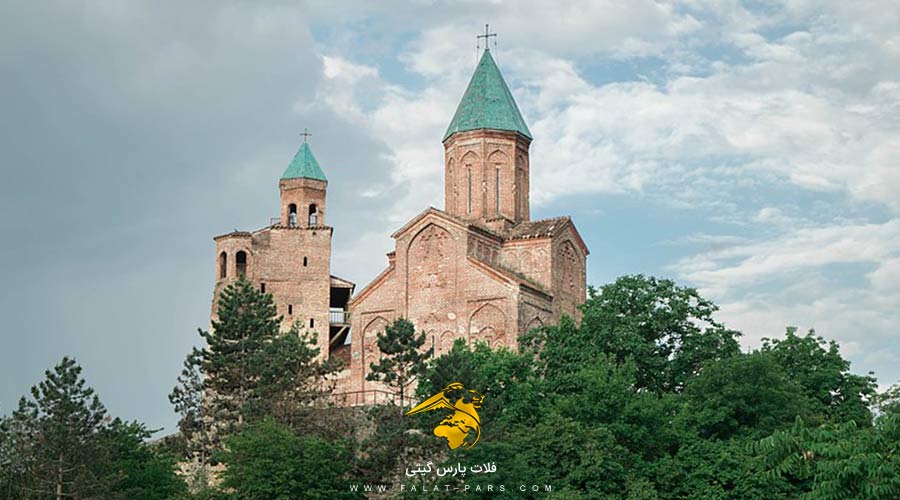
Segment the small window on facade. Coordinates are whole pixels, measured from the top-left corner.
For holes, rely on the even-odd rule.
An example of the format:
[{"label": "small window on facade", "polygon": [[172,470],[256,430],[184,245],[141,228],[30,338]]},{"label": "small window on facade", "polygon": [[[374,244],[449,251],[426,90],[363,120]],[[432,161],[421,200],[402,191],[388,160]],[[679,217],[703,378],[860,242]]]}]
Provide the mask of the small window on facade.
[{"label": "small window on facade", "polygon": [[245,275],[247,270],[247,256],[246,252],[242,251],[238,251],[235,255],[235,260],[236,272],[238,276]]},{"label": "small window on facade", "polygon": [[317,225],[318,215],[317,205],[313,204],[309,204],[309,226],[313,226]]},{"label": "small window on facade", "polygon": [[293,313],[293,311],[292,304],[289,304],[288,307],[288,315],[292,315]]},{"label": "small window on facade", "polygon": [[291,228],[297,225],[297,208],[296,204],[290,204],[288,208],[289,211],[288,224]]},{"label": "small window on facade", "polygon": [[310,318],[309,324],[310,328],[314,328],[314,319],[312,318]]},{"label": "small window on facade", "polygon": [[222,252],[219,257],[220,273],[219,271],[220,278],[225,278],[227,275],[227,256],[226,252]]},{"label": "small window on facade", "polygon": [[307,267],[308,263],[308,259],[305,255],[303,258],[303,266],[306,267]]},{"label": "small window on facade", "polygon": [[266,285],[265,283],[261,283],[260,286],[260,292],[264,294],[266,293]]}]

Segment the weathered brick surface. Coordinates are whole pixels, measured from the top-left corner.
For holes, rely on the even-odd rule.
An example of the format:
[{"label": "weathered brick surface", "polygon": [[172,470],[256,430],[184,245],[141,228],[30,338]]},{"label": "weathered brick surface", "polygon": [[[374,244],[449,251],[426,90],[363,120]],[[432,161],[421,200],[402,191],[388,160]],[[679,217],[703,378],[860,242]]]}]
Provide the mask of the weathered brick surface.
[{"label": "weathered brick surface", "polygon": [[[292,224],[289,215],[289,207],[293,204],[297,209],[296,224],[302,226],[314,225],[325,226],[326,191],[327,183],[319,180],[303,178],[280,179],[279,184],[281,195],[281,225],[288,226]],[[315,205],[316,219],[314,224],[310,224],[309,214],[311,205]]]},{"label": "weathered brick surface", "polygon": [[[223,288],[238,278],[236,258],[238,252],[244,252],[247,257],[245,275],[248,280],[272,295],[279,314],[283,316],[282,329],[287,330],[296,320],[303,330],[312,330],[317,333],[321,352],[328,353],[329,323],[330,266],[332,227],[324,226],[325,182],[307,179],[289,179],[280,181],[282,197],[282,222],[251,233],[243,232],[232,233],[216,237],[216,282],[212,314],[215,315],[216,299]],[[306,209],[313,202],[319,207],[318,225],[309,226]],[[292,203],[298,206],[297,225],[291,225],[288,216],[288,206]],[[223,252],[226,257],[225,277],[221,271],[221,256]]]},{"label": "weathered brick surface", "polygon": [[529,140],[522,135],[511,132],[484,130],[477,130],[452,135],[445,143],[445,212],[466,219],[483,219],[501,216],[515,222],[529,219]]},{"label": "weathered brick surface", "polygon": [[[252,233],[236,232],[216,238],[216,255],[227,255],[226,275],[222,278],[217,267],[216,295],[236,278],[235,255],[242,250],[247,256],[247,278],[273,295],[286,329],[295,319],[319,333],[321,353],[342,358],[348,365],[338,378],[338,392],[355,393],[347,402],[378,401],[377,391],[385,388],[365,380],[370,365],[380,358],[375,338],[389,323],[400,317],[411,319],[438,356],[448,351],[456,338],[516,349],[519,336],[530,329],[555,322],[564,314],[580,320],[577,308],[585,299],[587,248],[568,216],[531,222],[529,195],[530,183],[529,138],[514,132],[477,130],[457,133],[445,140],[445,211],[429,207],[393,234],[396,249],[388,255],[388,267],[350,300],[351,344],[329,346],[329,311],[331,228],[325,225],[326,182],[307,178],[280,180],[282,204],[280,223]],[[310,226],[309,205],[316,205],[316,223]],[[290,205],[296,206],[296,217],[290,217]]]},{"label": "weathered brick surface", "polygon": [[444,354],[458,337],[470,344],[479,340],[493,347],[506,346],[515,350],[519,335],[533,328],[557,321],[563,313],[579,319],[578,305],[585,301],[587,249],[569,217],[530,222],[529,217],[529,141],[523,136],[509,132],[481,130],[452,135],[445,143],[445,210],[427,209],[394,234],[395,250],[389,256],[388,268],[351,300],[353,341],[350,350],[350,369],[339,388],[345,391],[369,391],[384,388],[365,380],[370,365],[380,357],[375,341],[377,333],[397,317],[410,318],[439,355]]}]

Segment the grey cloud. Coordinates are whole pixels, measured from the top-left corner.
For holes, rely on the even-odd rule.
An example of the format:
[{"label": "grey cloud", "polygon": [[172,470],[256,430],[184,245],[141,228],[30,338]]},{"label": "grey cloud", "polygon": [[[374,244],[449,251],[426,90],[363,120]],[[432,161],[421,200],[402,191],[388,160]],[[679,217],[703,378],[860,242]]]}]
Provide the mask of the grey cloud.
[{"label": "grey cloud", "polygon": [[[257,229],[277,212],[277,179],[298,146],[300,129],[312,128],[314,149],[330,180],[329,202],[336,244],[351,245],[368,220],[355,195],[386,174],[387,166],[378,154],[384,146],[324,108],[301,105],[313,101],[322,78],[322,67],[303,7],[294,4],[195,2],[25,2],[0,6],[0,18],[13,21],[0,34],[2,81],[0,219],[5,240],[0,250],[13,285],[0,301],[0,313],[4,317],[0,411],[5,414],[47,368],[69,353],[84,365],[87,378],[114,413],[171,429],[176,420],[166,399],[187,349],[199,339],[194,330],[207,324],[213,274],[211,236],[234,228]],[[380,202],[376,198],[363,207],[377,213]]]}]

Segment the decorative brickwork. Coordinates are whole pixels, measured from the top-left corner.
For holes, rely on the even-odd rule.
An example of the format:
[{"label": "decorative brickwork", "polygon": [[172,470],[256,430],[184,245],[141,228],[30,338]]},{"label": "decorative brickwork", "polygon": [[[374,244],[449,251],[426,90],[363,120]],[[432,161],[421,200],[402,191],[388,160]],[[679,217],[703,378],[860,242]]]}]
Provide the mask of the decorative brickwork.
[{"label": "decorative brickwork", "polygon": [[[295,322],[301,331],[313,331],[317,334],[319,348],[323,356],[335,355],[349,359],[349,349],[343,345],[349,331],[347,304],[354,287],[353,283],[331,276],[330,268],[332,228],[325,224],[325,214],[327,182],[308,146],[305,142],[280,181],[281,209],[280,217],[269,226],[253,232],[237,231],[214,238],[216,245],[216,282],[211,316],[215,317],[217,297],[224,288],[242,275],[266,293],[272,295],[279,314],[283,317],[282,330],[289,330]],[[311,175],[317,178],[300,177],[296,175]]]},{"label": "decorative brickwork", "polygon": [[371,365],[380,359],[376,336],[398,317],[409,318],[427,337],[426,348],[433,347],[436,356],[447,353],[455,339],[517,349],[519,336],[531,329],[557,322],[563,314],[580,319],[579,305],[585,300],[587,248],[569,216],[530,221],[530,134],[492,58],[484,56],[445,137],[445,209],[427,208],[393,234],[395,250],[388,254],[388,267],[351,299],[353,284],[330,275],[331,228],[325,225],[326,179],[307,144],[303,145],[279,183],[282,209],[276,224],[255,232],[235,232],[216,238],[216,294],[237,276],[239,252],[245,275],[274,296],[279,312],[285,316],[285,328],[298,319],[318,333],[323,355],[339,357],[348,364],[338,380],[338,391],[345,393],[345,404],[369,404],[388,397],[382,385],[365,380]]}]

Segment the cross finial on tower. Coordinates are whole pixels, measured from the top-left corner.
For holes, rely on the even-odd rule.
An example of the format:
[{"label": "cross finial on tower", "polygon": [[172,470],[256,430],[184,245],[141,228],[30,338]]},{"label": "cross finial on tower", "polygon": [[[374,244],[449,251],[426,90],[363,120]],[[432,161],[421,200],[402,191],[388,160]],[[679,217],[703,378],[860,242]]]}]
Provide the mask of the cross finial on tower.
[{"label": "cross finial on tower", "polygon": [[306,143],[308,138],[309,137],[313,135],[307,131],[309,130],[306,128],[304,128],[304,132],[299,134],[299,135],[303,136],[304,140],[304,143]]},{"label": "cross finial on tower", "polygon": [[[484,35],[476,35],[477,43],[480,43],[480,39],[485,38],[485,51],[489,51],[489,39],[493,37],[496,38],[498,34],[489,32],[489,25],[485,23],[485,31]],[[496,39],[495,44],[496,46]]]}]

